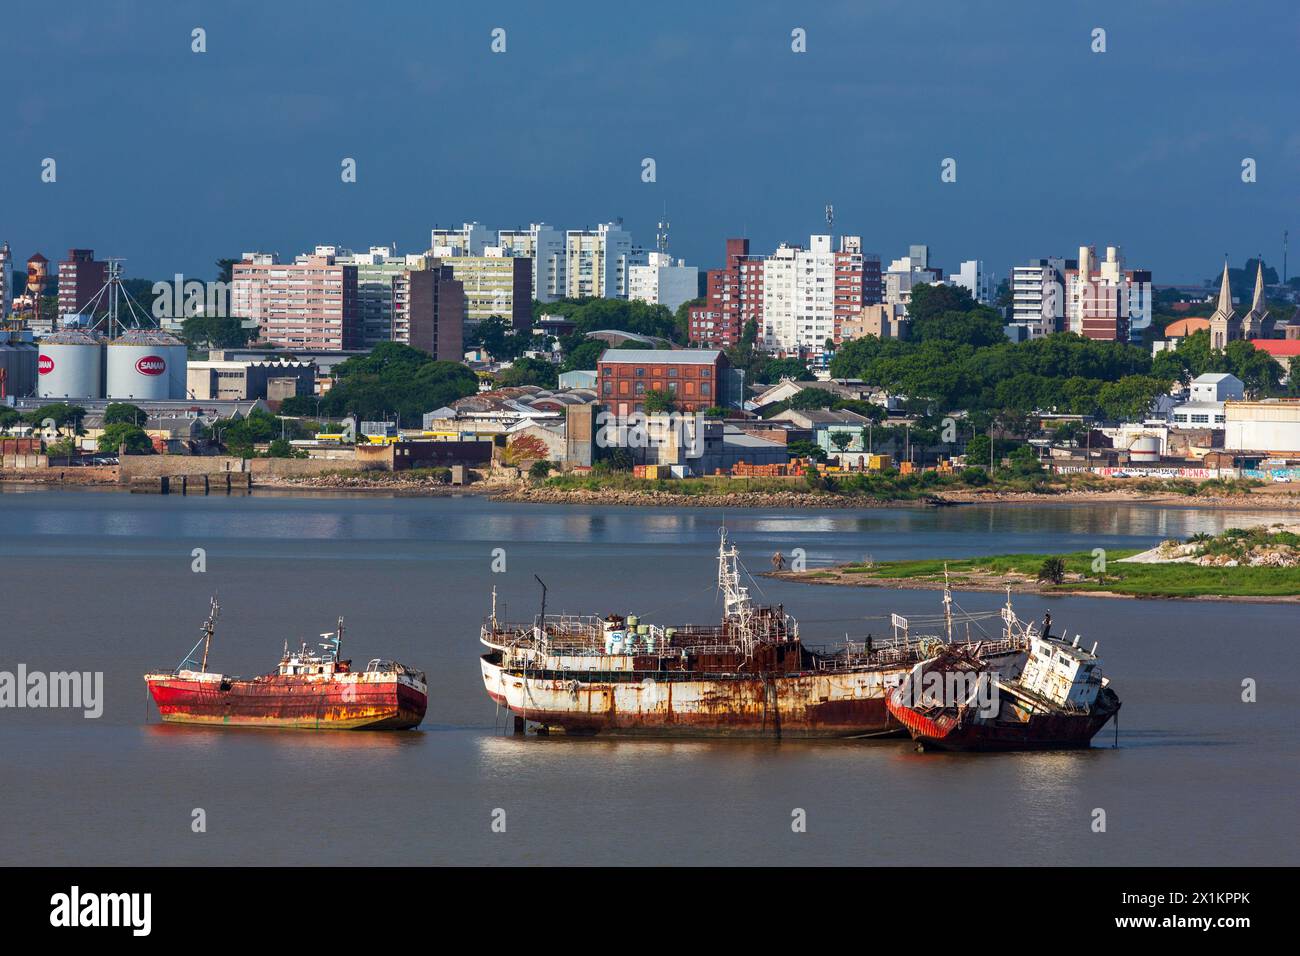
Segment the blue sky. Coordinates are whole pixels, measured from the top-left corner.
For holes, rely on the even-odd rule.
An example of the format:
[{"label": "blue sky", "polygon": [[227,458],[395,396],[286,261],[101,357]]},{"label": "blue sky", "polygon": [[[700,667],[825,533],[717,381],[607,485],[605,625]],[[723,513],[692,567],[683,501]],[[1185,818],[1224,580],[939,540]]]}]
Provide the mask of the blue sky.
[{"label": "blue sky", "polygon": [[[318,243],[424,250],[431,225],[475,219],[496,227],[545,220],[563,229],[620,217],[647,247],[665,207],[672,222],[672,252],[703,268],[719,266],[724,237],[748,234],[756,252],[824,230],[823,207],[835,203],[837,232],[858,234],[887,260],[924,241],[944,269],[978,256],[998,275],[1031,256],[1072,254],[1080,243],[1120,244],[1132,266],[1152,268],[1156,283],[1197,281],[1260,251],[1279,268],[1282,230],[1300,225],[1300,131],[1296,102],[1300,12],[1289,2],[869,2],[495,2],[73,2],[25,21],[10,9],[0,39],[7,107],[0,161],[0,233],[21,261],[38,249],[57,261],[74,244],[125,258],[128,277],[211,276],[215,259],[256,248],[291,256]],[[208,53],[191,53],[190,30],[207,30]],[[357,159],[358,182],[340,182],[342,158]],[[57,159],[57,183],[39,181],[44,157]],[[506,29],[507,53],[490,52],[492,28]],[[792,54],[790,32],[806,29],[808,53]],[[1258,182],[1241,182],[1242,158],[1257,160]],[[1106,29],[1106,53],[1090,52],[1093,28]],[[940,163],[957,160],[957,182],[940,182]],[[657,182],[640,181],[644,157],[656,159]]]}]

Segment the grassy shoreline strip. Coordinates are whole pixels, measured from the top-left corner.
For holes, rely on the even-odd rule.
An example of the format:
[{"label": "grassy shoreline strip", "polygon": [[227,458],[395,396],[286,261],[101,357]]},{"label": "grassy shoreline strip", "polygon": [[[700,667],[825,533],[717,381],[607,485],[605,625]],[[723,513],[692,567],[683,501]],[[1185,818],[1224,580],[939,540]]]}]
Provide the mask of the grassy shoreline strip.
[{"label": "grassy shoreline strip", "polygon": [[[1092,570],[1096,559],[1090,551],[1060,555],[1042,554],[1014,554],[947,561],[951,585],[957,590],[968,584],[986,589],[1001,582],[1018,590],[1031,583],[1040,593],[1107,593],[1143,597],[1287,597],[1300,595],[1300,568],[1199,566],[1185,563],[1120,563],[1120,559],[1140,552],[1131,549],[1107,551],[1104,573]],[[882,582],[894,581],[943,586],[943,560],[917,560],[840,566],[836,570],[842,580],[858,576]],[[1056,556],[1065,561],[1065,580],[1055,583],[1037,580],[1045,561]],[[828,580],[823,573],[817,580]]]}]

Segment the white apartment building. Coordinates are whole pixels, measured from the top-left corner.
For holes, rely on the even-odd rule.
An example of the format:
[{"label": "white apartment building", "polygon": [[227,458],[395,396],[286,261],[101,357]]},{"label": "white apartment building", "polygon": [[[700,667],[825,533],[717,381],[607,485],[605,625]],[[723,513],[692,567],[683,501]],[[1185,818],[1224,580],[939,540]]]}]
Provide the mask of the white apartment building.
[{"label": "white apartment building", "polygon": [[433,228],[431,232],[430,254],[437,257],[458,256],[482,256],[486,247],[496,242],[497,238],[493,231],[478,222],[463,223],[459,228]]},{"label": "white apartment building", "polygon": [[1051,257],[1031,261],[1028,265],[1014,267],[1011,278],[1012,304],[1011,324],[1025,328],[1028,339],[1040,338],[1060,330],[1064,317],[1064,284],[1066,271],[1077,269],[1079,262],[1056,257]]},{"label": "white apartment building", "polygon": [[993,301],[992,278],[985,271],[982,260],[968,260],[960,263],[959,269],[957,273],[949,275],[948,284],[964,288],[969,292],[976,303],[986,305]]},{"label": "white apartment building", "polygon": [[812,235],[808,249],[783,244],[763,262],[763,323],[761,334],[763,347],[769,351],[792,352],[802,348],[820,351],[835,332],[835,296],[836,258],[829,235]]},{"label": "white apartment building", "polygon": [[680,305],[698,297],[698,268],[686,266],[684,260],[675,260],[666,253],[650,252],[646,265],[630,265],[629,270],[629,299],[663,305],[675,312]]},{"label": "white apartment building", "polygon": [[565,270],[565,234],[544,223],[532,223],[527,229],[500,230],[498,234],[498,244],[508,255],[525,257],[533,259],[533,299],[542,302],[551,302],[564,296],[566,291]]},{"label": "white apartment building", "polygon": [[910,302],[912,288],[919,284],[935,284],[942,281],[941,270],[930,267],[928,245],[910,245],[908,255],[892,261],[883,276],[883,300],[886,304],[907,306]]},{"label": "white apartment building", "polygon": [[567,230],[565,240],[565,296],[572,298],[589,297],[628,298],[629,269],[635,260],[631,234],[622,228],[621,220],[599,225],[595,229]]}]

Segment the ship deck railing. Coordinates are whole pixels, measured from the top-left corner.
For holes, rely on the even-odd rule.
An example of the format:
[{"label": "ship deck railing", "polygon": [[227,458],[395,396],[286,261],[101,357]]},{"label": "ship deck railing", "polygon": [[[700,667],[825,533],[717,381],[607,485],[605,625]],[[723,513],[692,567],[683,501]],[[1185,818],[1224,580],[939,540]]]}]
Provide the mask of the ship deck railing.
[{"label": "ship deck railing", "polygon": [[977,648],[981,656],[1025,650],[1026,642],[1020,638],[983,640],[957,640],[950,643],[942,636],[926,634],[896,639],[888,638],[872,642],[869,650],[866,641],[847,641],[809,648],[819,655],[819,669],[826,670],[844,669],[865,663],[896,663],[925,660],[946,647],[962,647]]}]

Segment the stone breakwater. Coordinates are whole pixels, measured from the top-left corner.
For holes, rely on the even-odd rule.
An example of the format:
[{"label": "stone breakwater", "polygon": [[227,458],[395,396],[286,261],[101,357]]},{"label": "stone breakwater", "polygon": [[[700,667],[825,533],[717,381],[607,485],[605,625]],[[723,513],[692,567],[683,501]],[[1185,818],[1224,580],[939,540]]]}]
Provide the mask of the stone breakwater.
[{"label": "stone breakwater", "polygon": [[721,508],[758,508],[851,509],[929,506],[943,503],[933,499],[885,501],[869,498],[811,492],[770,492],[740,491],[729,494],[686,494],[655,490],[639,491],[616,490],[566,489],[524,485],[494,494],[493,500],[531,503]]}]

